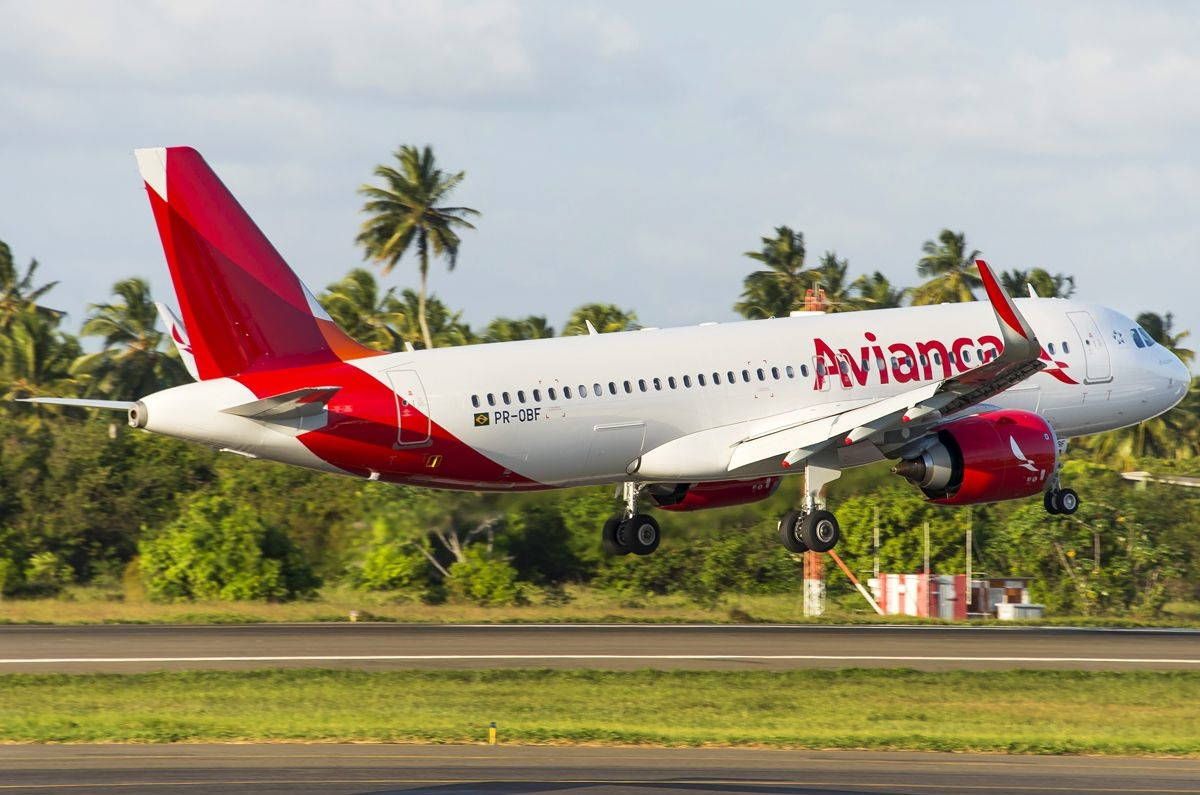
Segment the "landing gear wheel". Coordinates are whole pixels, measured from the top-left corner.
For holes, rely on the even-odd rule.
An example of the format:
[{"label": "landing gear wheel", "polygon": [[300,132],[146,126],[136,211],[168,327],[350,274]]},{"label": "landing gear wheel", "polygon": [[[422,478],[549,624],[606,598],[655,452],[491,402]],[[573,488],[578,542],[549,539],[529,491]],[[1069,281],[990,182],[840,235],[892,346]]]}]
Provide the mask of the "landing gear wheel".
[{"label": "landing gear wheel", "polygon": [[1058,491],[1057,498],[1057,504],[1060,514],[1067,515],[1071,515],[1075,513],[1079,506],[1079,497],[1073,489],[1067,488]]},{"label": "landing gear wheel", "polygon": [[779,521],[778,530],[781,543],[790,553],[803,553],[809,549],[801,537],[801,529],[805,516],[800,511],[790,510],[783,515]]},{"label": "landing gear wheel", "polygon": [[805,517],[800,530],[801,539],[810,550],[817,552],[827,552],[833,549],[840,539],[840,528],[836,518],[833,513],[823,510],[817,510]]},{"label": "landing gear wheel", "polygon": [[1058,515],[1061,511],[1059,506],[1057,490],[1050,490],[1044,493],[1044,507],[1047,513],[1053,515]]},{"label": "landing gear wheel", "polygon": [[623,546],[620,540],[624,535],[618,532],[623,521],[620,516],[613,516],[608,519],[603,526],[602,535],[602,548],[606,554],[617,556],[628,554],[631,550],[627,547]]},{"label": "landing gear wheel", "polygon": [[629,552],[642,556],[651,554],[658,548],[661,538],[660,527],[654,518],[645,514],[637,514],[632,517],[621,522],[617,532],[617,537]]}]

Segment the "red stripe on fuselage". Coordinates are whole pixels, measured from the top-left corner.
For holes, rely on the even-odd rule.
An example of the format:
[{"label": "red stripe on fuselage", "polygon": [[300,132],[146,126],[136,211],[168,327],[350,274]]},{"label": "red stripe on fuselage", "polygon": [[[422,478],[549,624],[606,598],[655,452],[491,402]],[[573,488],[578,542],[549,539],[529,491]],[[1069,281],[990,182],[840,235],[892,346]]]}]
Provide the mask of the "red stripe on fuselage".
[{"label": "red stripe on fuselage", "polygon": [[[398,419],[396,397],[391,388],[354,365],[340,363],[329,365],[245,373],[235,378],[261,398],[316,384],[338,385],[342,387],[327,405],[328,423],[322,428],[300,434],[297,439],[321,459],[352,474],[364,477],[377,473],[380,480],[429,487],[469,490],[534,490],[550,488],[507,469],[458,439],[436,423],[430,422],[431,438],[427,444],[398,446]],[[430,466],[433,456],[440,456],[435,466]]]}]

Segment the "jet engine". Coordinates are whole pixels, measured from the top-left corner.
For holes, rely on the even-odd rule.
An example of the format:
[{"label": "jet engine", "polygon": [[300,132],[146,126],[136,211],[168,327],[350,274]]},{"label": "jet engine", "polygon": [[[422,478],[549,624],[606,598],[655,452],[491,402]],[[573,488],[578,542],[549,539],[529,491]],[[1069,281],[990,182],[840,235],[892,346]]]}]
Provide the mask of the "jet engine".
[{"label": "jet engine", "polygon": [[1055,433],[1043,417],[1030,411],[1000,410],[987,412],[952,421],[938,428],[932,441],[915,454],[904,458],[891,470],[920,488],[928,499],[939,504],[960,505],[993,502],[1030,496],[1044,491],[1048,479],[1054,475],[1057,462],[1057,443]]},{"label": "jet engine", "polygon": [[655,484],[646,489],[658,508],[674,511],[690,511],[746,504],[765,499],[773,494],[778,488],[782,479],[776,475],[752,480],[739,480],[689,484]]}]

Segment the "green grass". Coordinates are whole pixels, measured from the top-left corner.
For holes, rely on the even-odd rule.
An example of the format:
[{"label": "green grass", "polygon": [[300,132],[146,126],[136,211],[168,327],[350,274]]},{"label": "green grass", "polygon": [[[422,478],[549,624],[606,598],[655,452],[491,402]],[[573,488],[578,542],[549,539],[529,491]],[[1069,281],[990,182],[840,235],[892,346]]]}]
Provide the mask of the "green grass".
[{"label": "green grass", "polygon": [[846,669],[768,672],[488,670],[371,672],[319,670],[0,676],[0,742],[351,741],[482,742],[489,722],[497,721],[502,743],[590,743],[667,745],[758,745],[784,747],[961,750],[1033,753],[1200,754],[1200,672],[920,672],[904,669]]},{"label": "green grass", "polygon": [[[393,594],[359,592],[343,588],[326,588],[317,600],[286,603],[252,602],[151,603],[142,598],[128,598],[119,591],[92,587],[73,587],[57,598],[0,600],[0,624],[93,624],[116,623],[166,624],[227,624],[269,622],[348,621],[351,610],[358,610],[361,620],[416,623],[559,623],[563,622],[680,623],[805,623],[828,624],[867,623],[952,623],[934,619],[921,619],[902,616],[877,617],[857,593],[830,596],[825,617],[805,618],[800,594],[761,595],[723,594],[713,604],[700,604],[684,595],[623,595],[570,584],[558,602],[508,607],[488,607],[453,603],[433,605],[399,599]],[[1200,627],[1200,602],[1169,602],[1162,618],[1052,616],[1026,624],[1113,627]]]}]

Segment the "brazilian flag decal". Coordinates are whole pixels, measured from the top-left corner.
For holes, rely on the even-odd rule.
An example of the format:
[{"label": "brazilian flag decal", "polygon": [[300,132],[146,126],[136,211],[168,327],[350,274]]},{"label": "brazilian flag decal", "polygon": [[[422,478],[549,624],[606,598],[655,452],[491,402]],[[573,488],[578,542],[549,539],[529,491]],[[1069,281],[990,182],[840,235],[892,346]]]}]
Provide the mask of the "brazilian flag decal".
[{"label": "brazilian flag decal", "polygon": [[486,426],[490,425],[490,415],[486,412],[474,414],[474,425],[477,427]]}]

